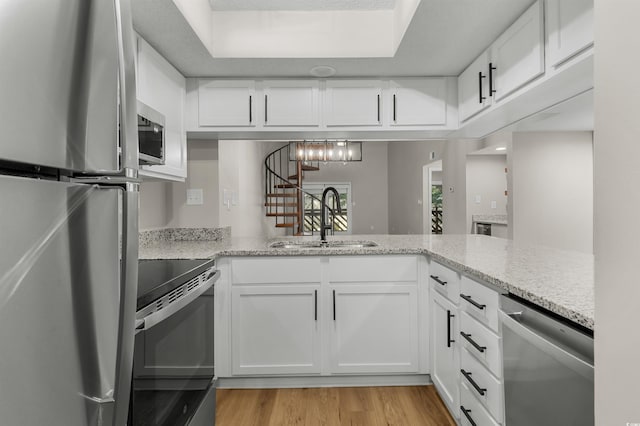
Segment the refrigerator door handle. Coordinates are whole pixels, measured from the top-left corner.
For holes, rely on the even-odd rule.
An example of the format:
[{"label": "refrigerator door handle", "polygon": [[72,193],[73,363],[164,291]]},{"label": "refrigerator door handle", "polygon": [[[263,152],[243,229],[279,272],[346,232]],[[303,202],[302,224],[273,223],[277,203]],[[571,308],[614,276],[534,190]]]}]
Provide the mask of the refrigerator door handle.
[{"label": "refrigerator door handle", "polygon": [[128,413],[133,365],[137,294],[138,268],[138,206],[139,200],[138,185],[130,184],[126,186],[130,189],[123,192],[123,226],[121,276],[119,322],[115,388],[114,393],[114,398],[116,402],[113,425],[122,425],[126,424]]},{"label": "refrigerator door handle", "polygon": [[135,37],[133,30],[130,0],[114,0],[116,9],[116,22],[118,42],[118,64],[120,99],[121,157],[121,169],[126,173],[127,169],[138,170],[138,164],[137,100],[135,74]]}]

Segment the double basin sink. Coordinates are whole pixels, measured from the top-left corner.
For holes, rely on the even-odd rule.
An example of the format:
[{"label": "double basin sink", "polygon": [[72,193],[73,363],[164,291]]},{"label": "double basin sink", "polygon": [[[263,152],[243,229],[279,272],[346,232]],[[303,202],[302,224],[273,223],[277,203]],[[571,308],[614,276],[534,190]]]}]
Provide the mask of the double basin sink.
[{"label": "double basin sink", "polygon": [[372,241],[299,241],[301,242],[293,241],[279,241],[269,244],[269,248],[280,249],[318,249],[322,248],[333,249],[357,249],[371,247],[376,247],[379,245]]}]

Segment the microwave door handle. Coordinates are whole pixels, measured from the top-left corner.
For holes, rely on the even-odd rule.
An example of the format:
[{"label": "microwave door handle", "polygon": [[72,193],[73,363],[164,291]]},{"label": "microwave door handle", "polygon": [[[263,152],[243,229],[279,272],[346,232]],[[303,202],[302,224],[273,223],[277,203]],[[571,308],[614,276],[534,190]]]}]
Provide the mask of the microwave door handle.
[{"label": "microwave door handle", "polygon": [[214,283],[220,275],[220,271],[216,271],[212,277],[208,279],[199,287],[178,300],[170,304],[166,307],[158,311],[152,313],[142,318],[144,326],[143,330],[145,331],[165,320],[172,315],[184,308],[212,287]]}]

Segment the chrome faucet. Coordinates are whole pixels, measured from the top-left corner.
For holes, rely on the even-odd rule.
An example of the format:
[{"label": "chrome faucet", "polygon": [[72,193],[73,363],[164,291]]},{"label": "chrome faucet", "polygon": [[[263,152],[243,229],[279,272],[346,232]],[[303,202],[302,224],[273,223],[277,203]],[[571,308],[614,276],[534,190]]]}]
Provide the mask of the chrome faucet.
[{"label": "chrome faucet", "polygon": [[[322,242],[326,242],[326,229],[332,229],[332,226],[326,224],[325,213],[325,209],[329,209],[326,203],[326,197],[328,192],[332,192],[337,203],[337,207],[338,213],[342,213],[340,204],[340,200],[338,191],[333,187],[328,187],[323,190],[321,201],[321,214],[320,237]],[[332,213],[335,218],[335,212],[330,209]]]}]

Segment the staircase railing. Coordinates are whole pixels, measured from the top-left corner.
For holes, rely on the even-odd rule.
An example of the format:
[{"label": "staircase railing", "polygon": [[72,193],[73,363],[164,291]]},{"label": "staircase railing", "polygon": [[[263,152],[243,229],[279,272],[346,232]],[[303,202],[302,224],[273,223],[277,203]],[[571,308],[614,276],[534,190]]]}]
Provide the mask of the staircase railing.
[{"label": "staircase railing", "polygon": [[[291,157],[291,143],[287,144],[271,152],[265,159],[265,201],[266,215],[275,218],[275,226],[281,228],[290,228],[294,235],[304,235],[304,194],[321,203],[320,198],[302,188],[302,181],[304,168],[318,170],[320,161],[301,161],[295,160],[295,154]],[[331,215],[333,215],[333,210],[329,208]],[[313,226],[310,233],[313,235]]]}]

